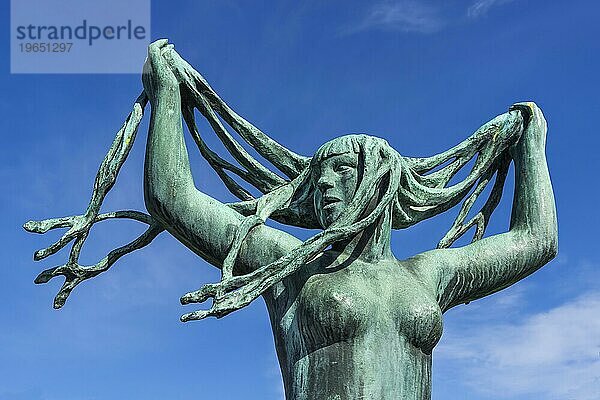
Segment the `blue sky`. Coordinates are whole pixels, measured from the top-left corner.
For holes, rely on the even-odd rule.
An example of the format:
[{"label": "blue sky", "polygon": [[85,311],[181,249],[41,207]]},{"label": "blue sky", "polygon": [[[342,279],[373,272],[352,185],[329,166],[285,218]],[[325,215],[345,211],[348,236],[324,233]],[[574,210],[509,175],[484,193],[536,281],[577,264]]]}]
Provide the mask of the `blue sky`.
[{"label": "blue sky", "polygon": [[[534,100],[543,108],[549,124],[547,151],[558,208],[560,236],[560,255],[542,270],[505,291],[446,313],[444,336],[434,354],[433,399],[491,399],[600,399],[600,259],[596,251],[599,220],[596,209],[599,136],[595,119],[599,115],[600,7],[595,1],[450,0],[446,1],[190,1],[152,3],[152,38],[168,37],[233,108],[291,149],[310,156],[325,140],[347,133],[364,132],[383,137],[404,156],[425,156],[448,149],[516,101]],[[2,136],[0,176],[4,185],[0,198],[4,218],[0,230],[5,255],[0,274],[0,399],[38,400],[206,398],[282,399],[280,377],[266,311],[261,300],[223,319],[181,324],[178,316],[189,310],[179,305],[179,296],[219,277],[216,271],[169,236],[162,234],[152,245],[121,260],[111,271],[79,286],[60,312],[50,307],[60,282],[35,287],[32,281],[40,270],[65,262],[65,251],[39,263],[32,262],[32,253],[57,239],[59,232],[34,237],[20,229],[23,221],[82,213],[87,203],[97,168],[142,86],[138,75],[9,75],[9,30],[4,28],[0,42],[0,108]],[[143,149],[148,121],[144,122],[131,155],[105,205],[105,210],[143,209],[142,185]],[[433,247],[452,223],[456,209],[438,218],[393,234],[393,250],[400,259]],[[133,238],[142,227],[121,221],[97,225],[88,241],[81,261],[92,263],[117,246]],[[192,158],[198,187],[222,200],[230,200],[217,179],[193,150]],[[510,184],[489,233],[506,230],[511,197]],[[8,1],[0,5],[1,18],[8,27]]]}]

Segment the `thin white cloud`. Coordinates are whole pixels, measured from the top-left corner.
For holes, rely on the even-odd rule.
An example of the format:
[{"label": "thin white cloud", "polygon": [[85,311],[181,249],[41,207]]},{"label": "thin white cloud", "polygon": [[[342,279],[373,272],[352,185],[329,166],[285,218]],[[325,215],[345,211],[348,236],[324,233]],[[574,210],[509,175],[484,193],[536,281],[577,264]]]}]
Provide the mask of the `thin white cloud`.
[{"label": "thin white cloud", "polygon": [[484,15],[493,7],[501,5],[512,1],[514,0],[477,0],[469,7],[467,11],[467,15],[472,18],[476,18],[480,17]]},{"label": "thin white cloud", "polygon": [[444,24],[437,8],[412,0],[401,0],[399,1],[390,1],[376,4],[372,6],[363,21],[349,30],[350,33],[372,29],[396,30],[405,32],[420,33],[425,34],[437,32],[442,28]]},{"label": "thin white cloud", "polygon": [[463,374],[474,390],[490,398],[512,398],[525,395],[552,400],[599,400],[600,382],[600,292],[594,292],[545,312],[532,315],[519,322],[504,323],[464,332],[459,336],[453,337],[438,349],[437,355],[443,363],[455,365]]},{"label": "thin white cloud", "polygon": [[[452,19],[441,11],[445,8],[428,2],[412,0],[388,0],[376,3],[370,7],[362,21],[354,26],[344,30],[346,34],[375,29],[406,32],[410,33],[431,34],[441,30],[452,23]],[[472,19],[476,19],[485,15],[493,8],[509,3],[515,0],[476,0],[466,9],[467,16]]]}]

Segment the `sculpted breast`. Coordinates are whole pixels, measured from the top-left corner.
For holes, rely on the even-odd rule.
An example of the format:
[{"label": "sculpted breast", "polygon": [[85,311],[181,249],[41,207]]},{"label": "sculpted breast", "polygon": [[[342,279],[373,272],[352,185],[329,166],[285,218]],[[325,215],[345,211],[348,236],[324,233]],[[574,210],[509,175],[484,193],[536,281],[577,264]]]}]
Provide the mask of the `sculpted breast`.
[{"label": "sculpted breast", "polygon": [[371,330],[391,330],[404,337],[411,343],[425,353],[429,354],[442,335],[442,314],[435,300],[411,274],[403,272],[399,267],[391,268],[379,268],[372,266],[352,266],[330,273],[314,274],[305,278],[293,296],[285,317],[281,321],[280,327],[287,343],[286,347],[298,357],[338,342],[357,340]]},{"label": "sculpted breast", "polygon": [[313,276],[305,284],[298,296],[296,312],[298,332],[307,347],[312,350],[338,342],[352,339],[377,322],[377,310],[381,310],[380,300],[365,288],[364,281],[362,284],[347,274],[343,276],[332,276],[326,274]]},{"label": "sculpted breast", "polygon": [[404,288],[396,296],[398,306],[394,311],[394,319],[397,331],[404,335],[409,342],[426,354],[431,354],[433,349],[440,339],[443,331],[442,312],[434,297],[420,286],[420,284],[414,284]]}]

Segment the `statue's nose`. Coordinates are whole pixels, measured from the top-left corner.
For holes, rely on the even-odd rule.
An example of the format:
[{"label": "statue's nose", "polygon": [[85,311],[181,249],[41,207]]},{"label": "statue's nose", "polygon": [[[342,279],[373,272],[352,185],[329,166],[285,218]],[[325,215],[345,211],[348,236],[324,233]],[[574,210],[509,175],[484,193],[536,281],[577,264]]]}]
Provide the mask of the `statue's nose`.
[{"label": "statue's nose", "polygon": [[331,178],[326,175],[322,175],[317,182],[317,185],[319,189],[323,192],[327,189],[335,187],[334,186],[334,185],[331,179]]}]

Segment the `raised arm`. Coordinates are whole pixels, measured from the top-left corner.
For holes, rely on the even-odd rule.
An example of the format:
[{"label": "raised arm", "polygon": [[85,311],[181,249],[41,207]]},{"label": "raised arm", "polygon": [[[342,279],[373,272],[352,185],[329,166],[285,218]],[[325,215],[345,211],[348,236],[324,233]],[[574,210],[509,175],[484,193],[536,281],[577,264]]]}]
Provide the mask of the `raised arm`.
[{"label": "raised arm", "polygon": [[509,232],[488,237],[461,248],[440,249],[427,252],[412,259],[416,268],[431,285],[437,296],[442,310],[483,297],[507,287],[531,274],[556,256],[558,244],[557,221],[554,197],[545,154],[545,145],[547,126],[541,110],[533,102],[516,104],[513,108],[521,111],[526,125],[519,142],[510,150],[515,164],[515,187],[510,228]]},{"label": "raised arm", "polygon": [[[181,117],[181,101],[178,82],[163,58],[163,53],[170,50],[166,40],[160,40],[150,45],[147,62],[144,66],[143,83],[151,104],[151,117],[147,143],[144,177],[144,190],[146,206],[150,214],[164,225],[171,234],[197,254],[215,266],[221,268],[235,235],[235,231],[243,219],[242,215],[220,202],[196,189],[190,167],[187,150],[184,139]],[[301,243],[298,239],[284,232],[262,225],[253,229],[246,239],[239,254],[235,270],[241,272],[247,272],[274,261]]]}]

